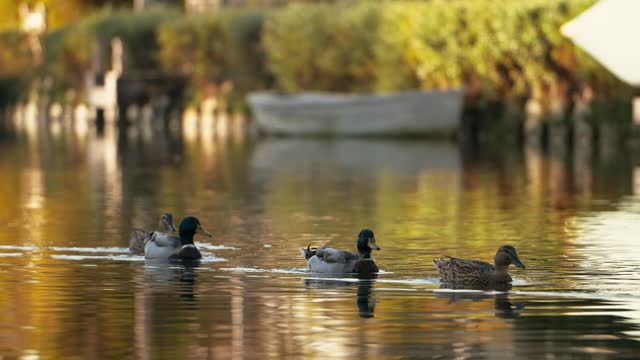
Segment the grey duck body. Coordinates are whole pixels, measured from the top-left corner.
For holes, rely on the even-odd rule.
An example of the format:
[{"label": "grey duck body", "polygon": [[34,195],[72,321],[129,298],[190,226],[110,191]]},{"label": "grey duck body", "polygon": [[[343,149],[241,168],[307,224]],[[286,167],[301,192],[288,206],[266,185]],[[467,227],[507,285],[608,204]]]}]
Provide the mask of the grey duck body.
[{"label": "grey duck body", "polygon": [[380,247],[376,245],[375,237],[372,231],[365,229],[360,232],[358,240],[358,252],[356,253],[331,248],[326,245],[314,250],[309,247],[300,249],[307,262],[310,271],[315,273],[336,274],[346,274],[350,273],[367,274],[375,273],[379,272],[379,268],[371,257],[371,250],[380,250]]},{"label": "grey duck body", "polygon": [[179,237],[156,232],[151,234],[146,241],[144,253],[147,260],[197,260],[201,258],[201,254],[193,242],[193,238],[196,233],[211,237],[211,234],[202,228],[198,219],[194,217],[186,217],[181,223],[179,229]]},{"label": "grey duck body", "polygon": [[131,233],[129,247],[130,252],[134,255],[144,255],[147,242],[154,236],[171,236],[171,234],[175,233],[176,229],[173,223],[173,217],[171,213],[165,213],[160,217],[159,222],[161,232],[148,231],[136,229]]}]

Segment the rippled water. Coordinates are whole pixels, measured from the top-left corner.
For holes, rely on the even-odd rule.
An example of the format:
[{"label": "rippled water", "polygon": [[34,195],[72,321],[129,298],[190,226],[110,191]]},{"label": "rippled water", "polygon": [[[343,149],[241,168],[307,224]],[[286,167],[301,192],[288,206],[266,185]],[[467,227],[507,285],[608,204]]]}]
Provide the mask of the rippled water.
[{"label": "rippled water", "polygon": [[[638,358],[640,351],[640,177],[633,158],[623,153],[589,156],[551,155],[532,150],[516,151],[507,148],[462,150],[455,144],[413,140],[347,139],[251,139],[187,132],[179,136],[138,132],[120,136],[110,127],[102,138],[78,127],[50,129],[26,127],[0,137],[0,359],[140,358],[144,359],[211,358],[506,358]],[[197,239],[205,259],[197,266],[149,263],[126,252],[131,228],[156,229],[158,216],[168,210],[177,218],[192,213],[215,237]],[[528,269],[513,269],[514,287],[508,292],[441,289],[431,259],[442,254],[490,260],[500,244],[514,244]],[[375,279],[325,278],[307,273],[298,249],[309,244],[354,248],[356,234],[364,227],[373,228],[382,250],[374,255],[383,272]]]}]

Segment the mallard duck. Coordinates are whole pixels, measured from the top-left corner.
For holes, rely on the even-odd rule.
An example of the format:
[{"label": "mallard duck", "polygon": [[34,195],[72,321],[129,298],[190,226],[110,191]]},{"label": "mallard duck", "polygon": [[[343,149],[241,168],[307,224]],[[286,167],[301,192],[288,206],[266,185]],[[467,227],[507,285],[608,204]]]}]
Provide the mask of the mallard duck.
[{"label": "mallard duck", "polygon": [[[130,242],[129,247],[130,252],[135,255],[144,255],[145,241],[151,237],[154,232],[144,231],[146,230],[135,229],[131,234]],[[161,231],[171,234],[175,233],[176,229],[173,223],[173,217],[171,213],[166,213],[161,216],[159,220],[159,224]]]},{"label": "mallard duck", "polygon": [[382,250],[376,243],[374,233],[370,230],[364,228],[359,234],[357,242],[357,253],[339,250],[331,248],[326,245],[314,250],[309,247],[301,249],[303,255],[307,261],[310,271],[318,273],[351,273],[366,274],[377,273],[379,270],[371,256],[371,250]]},{"label": "mallard duck", "polygon": [[512,279],[508,272],[509,265],[512,264],[524,270],[525,266],[518,258],[515,248],[510,245],[503,245],[498,250],[495,256],[494,265],[478,260],[461,259],[452,257],[446,257],[449,259],[434,259],[433,261],[441,276],[443,282],[480,286],[508,283],[512,281]]},{"label": "mallard duck", "polygon": [[196,260],[201,258],[201,254],[193,242],[193,238],[196,233],[205,236],[211,237],[212,235],[203,228],[197,218],[189,216],[183,219],[179,226],[179,237],[161,233],[155,232],[145,241],[145,259],[167,259],[171,260],[175,259],[192,260]]}]

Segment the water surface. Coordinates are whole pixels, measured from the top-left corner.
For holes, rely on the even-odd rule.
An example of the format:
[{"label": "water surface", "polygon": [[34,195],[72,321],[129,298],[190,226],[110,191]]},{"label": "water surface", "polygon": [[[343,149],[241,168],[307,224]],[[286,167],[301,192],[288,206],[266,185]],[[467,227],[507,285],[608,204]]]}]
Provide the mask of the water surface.
[{"label": "water surface", "polygon": [[[58,359],[111,358],[173,359],[180,358],[491,358],[637,358],[640,351],[640,252],[636,242],[640,227],[640,178],[633,158],[620,152],[613,155],[547,154],[535,150],[485,149],[464,150],[454,144],[419,140],[344,139],[256,139],[224,136],[206,131],[173,134],[130,130],[126,135],[109,126],[101,137],[88,125],[18,126],[0,139],[0,314],[0,358]],[[197,239],[205,259],[197,266],[154,264],[127,253],[128,235],[133,228],[156,229],[158,216],[168,210],[177,218],[194,214],[215,237]],[[443,254],[491,260],[499,244],[514,244],[528,269],[511,271],[515,280],[509,292],[442,290],[431,259]],[[383,272],[375,279],[325,278],[307,273],[298,248],[326,243],[347,249],[354,248],[357,234],[365,226],[374,230],[382,250],[374,255]]]}]

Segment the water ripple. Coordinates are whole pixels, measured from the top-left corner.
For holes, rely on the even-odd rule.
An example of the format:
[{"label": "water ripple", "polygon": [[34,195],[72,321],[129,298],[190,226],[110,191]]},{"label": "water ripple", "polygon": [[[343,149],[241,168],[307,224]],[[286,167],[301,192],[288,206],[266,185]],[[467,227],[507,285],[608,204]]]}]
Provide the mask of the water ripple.
[{"label": "water ripple", "polygon": [[129,253],[129,249],[122,247],[64,247],[52,246],[47,248],[52,251],[61,252],[77,252],[98,253]]}]

